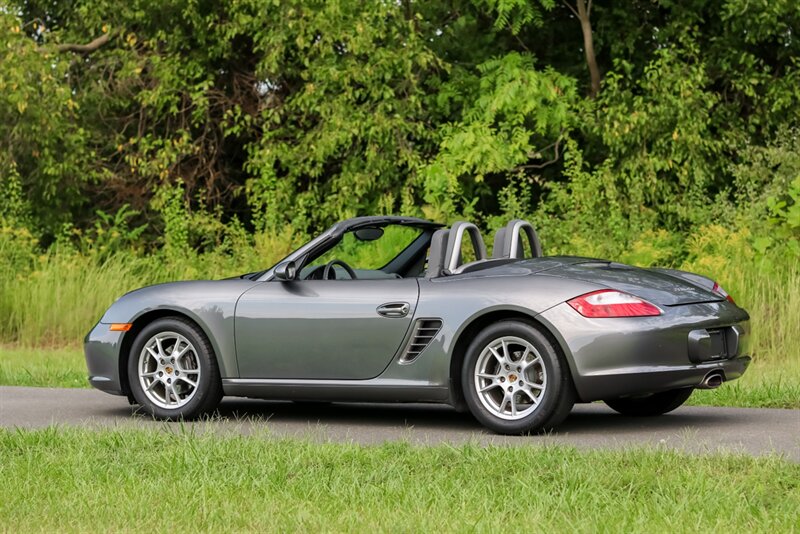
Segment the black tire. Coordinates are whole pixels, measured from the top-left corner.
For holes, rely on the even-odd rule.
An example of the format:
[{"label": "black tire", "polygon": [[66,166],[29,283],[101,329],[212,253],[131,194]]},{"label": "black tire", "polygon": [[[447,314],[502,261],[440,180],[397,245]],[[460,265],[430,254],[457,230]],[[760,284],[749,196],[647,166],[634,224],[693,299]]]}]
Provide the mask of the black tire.
[{"label": "black tire", "polygon": [[[543,333],[529,323],[513,320],[505,320],[493,324],[483,330],[472,340],[467,351],[461,373],[461,382],[465,399],[470,411],[477,420],[492,431],[502,434],[516,435],[550,430],[560,424],[568,415],[574,404],[576,395],[567,363],[553,344]],[[541,365],[546,373],[546,386],[539,396],[537,405],[531,409],[530,413],[519,419],[513,420],[503,419],[500,414],[489,410],[479,396],[475,373],[480,357],[489,346],[506,337],[514,337],[528,342],[541,356]],[[504,397],[506,392],[500,391]],[[523,380],[522,375],[517,378]]]},{"label": "black tire", "polygon": [[[222,388],[219,369],[213,349],[207,337],[195,324],[181,317],[166,317],[154,321],[143,328],[134,341],[128,360],[128,373],[130,389],[136,401],[146,412],[159,419],[168,420],[191,420],[216,409],[222,397]],[[173,409],[169,409],[159,406],[146,395],[139,378],[138,365],[140,355],[144,349],[146,343],[156,335],[165,332],[174,332],[186,338],[192,345],[200,373],[193,396],[184,404]]]},{"label": "black tire", "polygon": [[614,410],[623,415],[644,417],[649,416],[656,416],[664,414],[674,410],[681,406],[690,396],[694,390],[693,388],[681,388],[657,393],[642,397],[632,397],[603,400],[607,405]]}]

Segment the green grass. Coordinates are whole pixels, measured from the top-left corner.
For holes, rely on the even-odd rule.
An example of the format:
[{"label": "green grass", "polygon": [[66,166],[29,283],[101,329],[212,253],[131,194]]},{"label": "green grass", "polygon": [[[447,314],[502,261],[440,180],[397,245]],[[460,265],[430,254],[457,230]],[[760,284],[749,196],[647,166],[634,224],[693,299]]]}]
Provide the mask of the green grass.
[{"label": "green grass", "polygon": [[715,390],[696,390],[690,398],[687,404],[694,405],[727,406],[761,408],[785,408],[800,409],[800,363],[793,361],[788,361],[784,363],[763,363],[756,361],[741,378],[726,384]]},{"label": "green grass", "polygon": [[[710,391],[695,391],[688,404],[697,405],[778,408],[791,408],[800,409],[800,365],[792,362],[780,363],[765,363],[756,361],[742,378]],[[86,377],[86,369],[82,350],[78,348],[63,348],[53,349],[0,346],[0,385],[10,385],[52,387],[89,387]]]},{"label": "green grass", "polygon": [[89,387],[86,366],[82,350],[78,348],[28,348],[0,346],[0,385],[34,386],[41,387],[65,387],[74,388]]},{"label": "green grass", "polygon": [[688,456],[665,450],[633,450],[609,452],[584,452],[562,447],[499,447],[457,446],[415,447],[402,442],[368,446],[269,439],[268,435],[243,437],[204,432],[144,430],[97,431],[53,428],[36,431],[0,431],[0,531],[159,531],[169,528],[197,531],[301,531],[482,532],[535,530],[573,532],[688,532],[722,530],[789,532],[800,527],[800,466],[772,457],[758,459],[729,455]]}]

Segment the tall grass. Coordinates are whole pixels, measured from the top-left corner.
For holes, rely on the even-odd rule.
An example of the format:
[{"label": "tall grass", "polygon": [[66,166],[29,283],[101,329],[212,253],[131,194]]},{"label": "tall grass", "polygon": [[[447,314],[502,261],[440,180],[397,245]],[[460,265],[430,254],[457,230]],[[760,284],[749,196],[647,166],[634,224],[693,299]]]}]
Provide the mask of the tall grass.
[{"label": "tall grass", "polygon": [[52,345],[76,343],[99,318],[100,314],[112,301],[130,289],[153,281],[139,263],[131,258],[115,256],[100,264],[79,256],[60,256],[54,253],[41,262],[39,269],[29,274],[3,280],[2,294],[0,294],[0,313],[5,319],[0,325],[0,337],[7,342],[16,342],[28,345]]},{"label": "tall grass", "polygon": [[756,356],[765,360],[780,361],[790,359],[800,364],[800,277],[800,269],[796,264],[793,269],[786,265],[768,268],[757,261],[751,271],[746,271],[739,266],[735,266],[724,273],[724,277],[737,299],[750,313],[753,345]]},{"label": "tall grass", "polygon": [[192,279],[218,279],[266,268],[291,251],[291,242],[277,243],[273,240],[263,240],[260,245],[252,247],[244,254],[205,253],[161,254],[143,256],[124,251],[113,254],[103,259],[70,251],[52,251],[36,259],[29,271],[5,272],[0,280],[0,343],[10,343],[26,346],[60,346],[77,344],[114,301],[127,292],[145,286],[169,281]]},{"label": "tall grass", "polygon": [[[16,344],[30,347],[76,345],[112,302],[127,291],[147,285],[180,279],[215,279],[266,268],[290,252],[297,244],[297,238],[288,230],[282,234],[274,235],[259,234],[245,245],[201,254],[189,251],[169,251],[151,255],[144,255],[121,251],[101,259],[94,255],[55,249],[30,261],[5,262],[6,271],[0,279],[0,344]],[[795,257],[757,255],[752,251],[746,233],[734,234],[720,227],[705,227],[687,240],[688,253],[678,267],[707,275],[719,281],[751,315],[753,349],[757,364],[800,363],[800,267]],[[619,259],[632,263],[650,264],[655,256],[648,252],[639,257],[622,255]],[[4,248],[0,239],[0,259],[19,253]],[[386,251],[367,247],[373,256],[382,256]],[[577,248],[573,253],[591,255],[595,251]]]},{"label": "tall grass", "polygon": [[719,226],[710,226],[691,236],[688,241],[689,258],[683,263],[682,268],[706,275],[718,281],[751,316],[751,342],[756,365],[791,362],[793,366],[800,363],[800,258],[777,251],[770,254],[758,254],[751,249],[748,232],[733,233]]}]

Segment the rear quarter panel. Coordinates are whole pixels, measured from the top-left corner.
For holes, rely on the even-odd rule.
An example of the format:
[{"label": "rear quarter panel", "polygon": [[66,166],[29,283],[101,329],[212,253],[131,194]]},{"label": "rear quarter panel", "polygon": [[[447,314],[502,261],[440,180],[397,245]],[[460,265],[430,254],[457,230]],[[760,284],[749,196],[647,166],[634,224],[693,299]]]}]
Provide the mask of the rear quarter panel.
[{"label": "rear quarter panel", "polygon": [[595,284],[539,275],[515,276],[457,276],[435,279],[419,279],[420,293],[415,319],[430,318],[442,318],[443,324],[442,329],[434,340],[414,363],[407,365],[399,364],[396,358],[383,374],[383,378],[403,379],[425,382],[430,384],[445,385],[450,381],[450,362],[457,342],[471,323],[493,312],[514,312],[533,318],[538,314],[554,306],[578,295],[597,289]]},{"label": "rear quarter panel", "polygon": [[[749,328],[747,312],[726,301],[662,307],[664,314],[656,317],[607,318],[592,319],[583,317],[567,304],[556,305],[539,315],[538,319],[554,333],[567,354],[578,393],[583,400],[594,400],[622,394],[635,393],[640,389],[647,391],[646,384],[636,384],[638,377],[670,370],[700,368],[705,366],[692,364],[688,357],[688,334],[693,329],[739,325]],[[610,384],[616,389],[605,391],[596,384]],[[609,377],[617,377],[613,382]]]}]

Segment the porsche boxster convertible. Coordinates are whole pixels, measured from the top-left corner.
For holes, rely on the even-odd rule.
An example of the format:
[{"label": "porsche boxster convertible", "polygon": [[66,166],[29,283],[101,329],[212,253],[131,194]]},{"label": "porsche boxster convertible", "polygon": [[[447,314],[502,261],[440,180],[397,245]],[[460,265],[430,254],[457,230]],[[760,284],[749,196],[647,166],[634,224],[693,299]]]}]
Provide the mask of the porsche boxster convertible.
[{"label": "porsche boxster convertible", "polygon": [[497,232],[490,257],[476,225],[459,221],[448,229],[437,223],[411,217],[377,216],[353,218],[336,224],[268,269],[225,280],[168,283],[135,290],[116,300],[84,340],[90,384],[105,392],[124,396],[158,419],[190,419],[215,410],[223,395],[300,401],[421,402],[446,403],[469,413],[494,432],[516,434],[552,429],[568,415],[574,403],[601,400],[623,415],[660,415],[681,406],[697,388],[714,388],[743,374],[749,363],[749,317],[719,285],[704,276],[671,269],[644,269],[610,261],[579,257],[545,257],[532,224],[516,219]]}]

